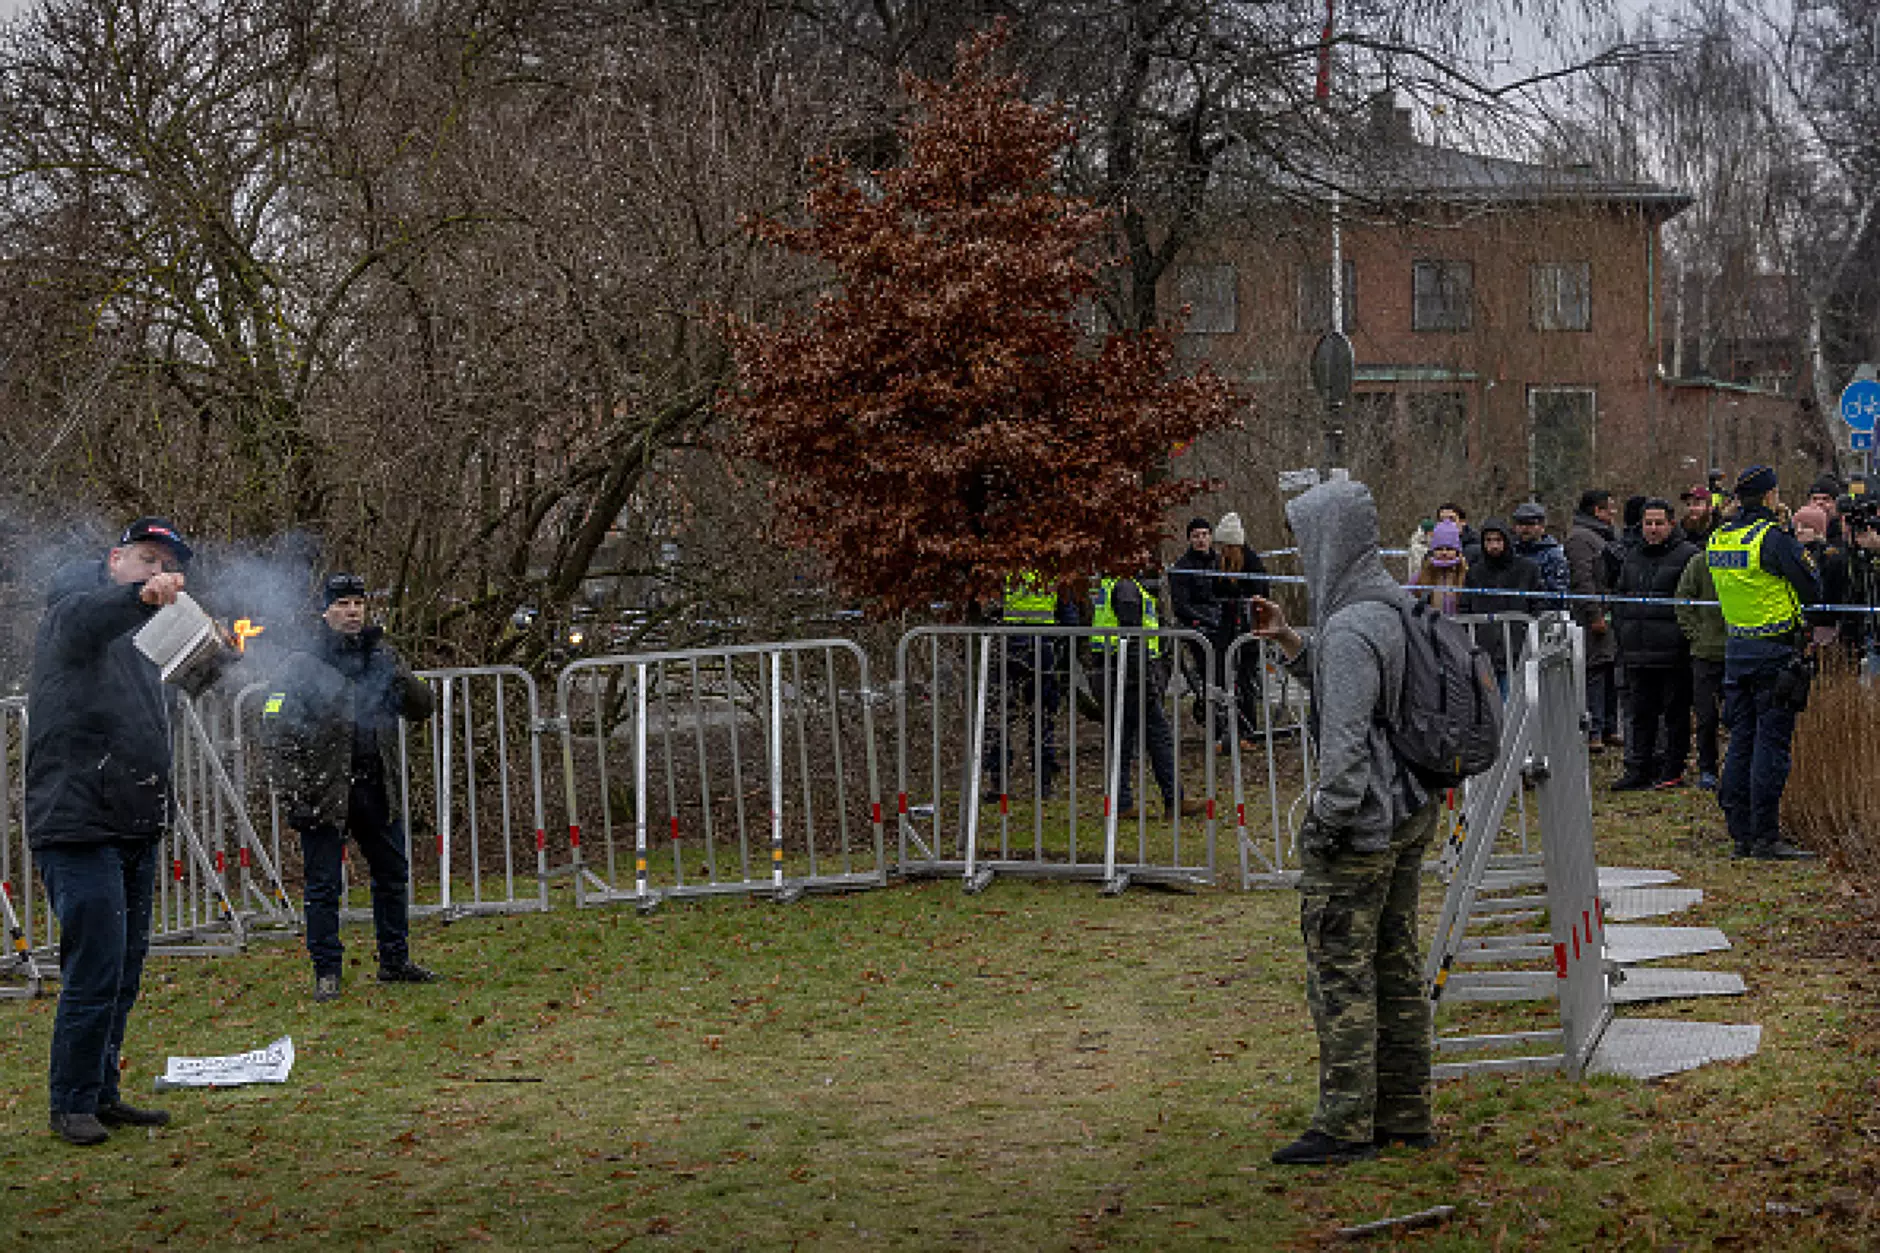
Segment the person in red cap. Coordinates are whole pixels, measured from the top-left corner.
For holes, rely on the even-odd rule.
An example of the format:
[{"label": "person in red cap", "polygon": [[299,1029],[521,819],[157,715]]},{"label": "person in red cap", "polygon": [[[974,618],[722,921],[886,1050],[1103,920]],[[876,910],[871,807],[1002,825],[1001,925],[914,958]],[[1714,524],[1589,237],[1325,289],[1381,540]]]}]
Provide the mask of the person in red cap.
[{"label": "person in red cap", "polygon": [[1691,542],[1700,546],[1706,545],[1711,532],[1715,529],[1719,519],[1713,504],[1712,492],[1706,483],[1695,483],[1680,494],[1680,501],[1682,505],[1679,527]]},{"label": "person in red cap", "polygon": [[149,946],[158,847],[167,813],[171,771],[170,700],[155,665],[138,651],[131,637],[161,608],[176,601],[193,551],[168,520],[147,516],[132,523],[103,559],[64,567],[55,575],[38,633],[29,683],[24,799],[29,843],[60,929],[60,993],[52,1035],[49,1081],[50,1129],[78,1146],[103,1143],[114,1126],[165,1126],[169,1113],[132,1107],[121,1100],[119,1055]]}]

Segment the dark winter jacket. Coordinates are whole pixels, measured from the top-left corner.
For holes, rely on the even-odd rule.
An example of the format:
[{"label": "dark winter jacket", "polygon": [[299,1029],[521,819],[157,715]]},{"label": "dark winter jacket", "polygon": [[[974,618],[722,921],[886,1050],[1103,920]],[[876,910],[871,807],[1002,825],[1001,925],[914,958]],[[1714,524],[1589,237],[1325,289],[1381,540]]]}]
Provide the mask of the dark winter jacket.
[{"label": "dark winter jacket", "polygon": [[[1541,590],[1548,593],[1565,594],[1570,590],[1571,578],[1569,563],[1561,543],[1550,535],[1543,534],[1539,539],[1531,542],[1516,542],[1514,552],[1533,561],[1539,572]],[[1530,612],[1558,609],[1566,602],[1549,598],[1540,598],[1531,605]]]},{"label": "dark winter jacket", "polygon": [[171,769],[170,696],[161,683],[158,668],[138,652],[131,638],[157,610],[141,601],[142,584],[122,585],[109,581],[102,561],[65,567],[55,576],[38,634],[30,676],[25,773],[25,809],[31,848],[113,841],[151,841],[159,837],[165,821]]},{"label": "dark winter jacket", "polygon": [[[1481,527],[1484,538],[1491,532],[1500,533],[1506,543],[1499,559],[1489,557],[1484,549],[1480,560],[1469,565],[1461,611],[1473,615],[1534,615],[1539,608],[1532,597],[1493,594],[1497,592],[1535,592],[1541,590],[1539,569],[1533,561],[1514,552],[1512,533],[1500,520],[1490,519]],[[1508,663],[1506,643],[1500,628],[1482,627],[1476,632],[1498,675],[1506,673]],[[1518,630],[1512,638],[1521,639]]]},{"label": "dark winter jacket", "polygon": [[[1572,530],[1564,546],[1570,572],[1570,591],[1577,595],[1604,595],[1610,592],[1613,572],[1608,566],[1607,554],[1616,542],[1611,525],[1593,516],[1576,513]],[[1574,601],[1569,605],[1573,619],[1586,628],[1586,665],[1593,668],[1608,667],[1616,660],[1617,636],[1610,628],[1599,630],[1607,624],[1607,608],[1598,601]]]},{"label": "dark winter jacket", "polygon": [[1618,638],[1620,663],[1628,667],[1680,667],[1688,664],[1688,644],[1673,604],[1680,581],[1688,562],[1699,550],[1675,527],[1663,543],[1653,545],[1642,540],[1627,550],[1614,590],[1616,597],[1664,599],[1667,603],[1658,606],[1620,601],[1613,606],[1614,627]]},{"label": "dark winter jacket", "polygon": [[1220,570],[1220,555],[1212,550],[1202,554],[1192,549],[1183,552],[1174,564],[1168,575],[1171,605],[1177,626],[1214,633],[1222,624],[1222,607],[1217,597],[1221,581],[1211,576]]},{"label": "dark winter jacket", "polygon": [[344,829],[353,782],[375,783],[390,788],[399,778],[397,719],[418,722],[431,716],[435,697],[382,638],[381,627],[369,626],[354,637],[320,626],[310,647],[290,654],[270,688],[264,706],[264,738],[270,769],[289,825],[302,832],[312,823],[327,823]]}]

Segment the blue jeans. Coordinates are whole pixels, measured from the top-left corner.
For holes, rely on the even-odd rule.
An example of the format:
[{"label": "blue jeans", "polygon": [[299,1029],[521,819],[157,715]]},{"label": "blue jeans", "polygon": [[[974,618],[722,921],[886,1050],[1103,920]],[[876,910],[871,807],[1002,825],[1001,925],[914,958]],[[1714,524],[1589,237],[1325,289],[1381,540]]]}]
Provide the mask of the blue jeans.
[{"label": "blue jeans", "polygon": [[129,1014],[138,994],[149,943],[158,850],[152,842],[53,845],[35,852],[34,856],[60,928],[59,954],[61,985],[52,1038],[49,1074],[50,1108],[53,1113],[92,1113],[119,1100],[119,1057]]},{"label": "blue jeans", "polygon": [[1736,850],[1743,852],[1780,839],[1779,812],[1781,799],[1791,767],[1791,744],[1796,718],[1795,711],[1775,698],[1776,677],[1766,676],[1724,677],[1724,721],[1730,734],[1717,796]]},{"label": "blue jeans", "polygon": [[341,973],[344,951],[339,932],[343,850],[347,834],[353,838],[368,864],[379,965],[396,966],[408,960],[408,866],[402,823],[393,819],[384,785],[355,783],[350,790],[346,831],[327,821],[314,822],[300,830],[305,870],[304,904],[307,948],[317,975]]}]

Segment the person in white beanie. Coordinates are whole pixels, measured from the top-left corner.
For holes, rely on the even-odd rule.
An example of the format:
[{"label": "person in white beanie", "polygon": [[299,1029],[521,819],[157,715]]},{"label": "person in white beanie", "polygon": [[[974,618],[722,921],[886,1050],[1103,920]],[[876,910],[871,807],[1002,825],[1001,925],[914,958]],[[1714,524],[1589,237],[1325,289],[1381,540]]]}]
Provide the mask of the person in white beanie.
[{"label": "person in white beanie", "polygon": [[[1263,577],[1243,577],[1249,575],[1264,576],[1267,572],[1259,552],[1247,544],[1244,524],[1236,511],[1221,516],[1214,533],[1221,577],[1215,599],[1222,606],[1220,636],[1217,646],[1224,666],[1226,650],[1233,639],[1251,629],[1250,597],[1268,595],[1269,581]],[[1233,690],[1238,733],[1244,744],[1250,746],[1261,725],[1262,693],[1259,648],[1244,645],[1236,661]]]}]

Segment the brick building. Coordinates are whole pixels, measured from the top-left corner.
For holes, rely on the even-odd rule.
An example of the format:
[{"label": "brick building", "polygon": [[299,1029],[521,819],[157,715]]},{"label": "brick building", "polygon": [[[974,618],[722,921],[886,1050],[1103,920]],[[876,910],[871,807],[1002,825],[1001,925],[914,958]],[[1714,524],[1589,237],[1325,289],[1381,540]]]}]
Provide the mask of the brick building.
[{"label": "brick building", "polygon": [[[1344,419],[1346,463],[1378,493],[1388,534],[1404,531],[1445,497],[1465,501],[1477,517],[1533,496],[1548,503],[1560,523],[1584,486],[1673,492],[1726,452],[1777,460],[1807,426],[1794,401],[1738,392],[1720,400],[1700,386],[1668,387],[1661,364],[1665,333],[1656,294],[1664,280],[1660,227],[1690,202],[1684,194],[1655,185],[1611,181],[1579,168],[1545,167],[1416,143],[1404,110],[1381,108],[1359,176],[1341,180],[1358,191],[1341,209],[1345,324],[1357,357],[1356,387]],[[1247,389],[1254,403],[1246,430],[1204,441],[1179,468],[1227,480],[1230,489],[1202,507],[1236,508],[1277,525],[1273,472],[1320,463],[1325,410],[1306,382],[1311,348],[1330,324],[1330,210],[1323,196],[1277,209],[1271,199],[1235,206],[1229,197],[1218,225],[1165,279],[1165,308],[1188,307],[1183,355],[1210,363]],[[1719,442],[1715,425],[1727,410],[1733,438]]]}]

